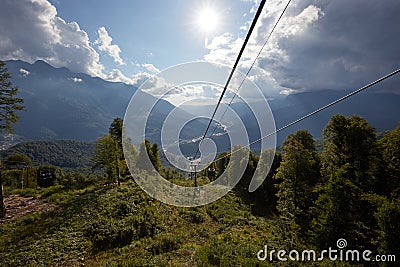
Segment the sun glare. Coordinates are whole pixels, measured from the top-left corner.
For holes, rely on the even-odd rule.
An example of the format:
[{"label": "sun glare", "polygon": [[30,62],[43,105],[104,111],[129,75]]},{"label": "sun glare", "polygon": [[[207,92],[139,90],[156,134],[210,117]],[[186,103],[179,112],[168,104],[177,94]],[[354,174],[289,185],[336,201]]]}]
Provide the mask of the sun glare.
[{"label": "sun glare", "polygon": [[210,9],[204,9],[199,12],[197,22],[200,28],[206,33],[210,33],[215,30],[218,25],[219,20],[218,15],[214,10]]}]

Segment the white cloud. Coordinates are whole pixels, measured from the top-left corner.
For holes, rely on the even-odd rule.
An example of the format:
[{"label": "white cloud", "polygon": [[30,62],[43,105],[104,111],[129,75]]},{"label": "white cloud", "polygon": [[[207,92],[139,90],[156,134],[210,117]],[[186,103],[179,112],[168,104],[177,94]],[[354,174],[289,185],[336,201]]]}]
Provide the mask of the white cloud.
[{"label": "white cloud", "polygon": [[[262,89],[268,91],[287,93],[302,91],[329,89],[349,89],[356,88],[382,75],[394,70],[400,61],[400,28],[394,25],[400,25],[400,17],[397,13],[400,8],[400,2],[396,0],[375,1],[355,0],[351,1],[339,0],[332,1],[328,0],[322,1],[308,0],[292,2],[279,24],[267,45],[262,52],[256,65],[269,73],[267,77],[258,76],[253,78],[269,85]],[[240,64],[240,69],[246,71],[254,59],[283,9],[287,1],[272,0],[266,6],[258,23]],[[212,40],[209,53],[204,57],[208,61],[231,65],[237,54],[238,48],[243,42],[241,36],[235,36],[227,33]]]},{"label": "white cloud", "polygon": [[120,65],[125,65],[125,63],[121,57],[120,55],[121,51],[120,47],[118,45],[112,44],[112,40],[113,40],[109,35],[105,27],[99,27],[98,32],[99,38],[93,43],[99,45],[98,47],[100,51],[102,51],[107,52],[109,56],[111,56],[114,60],[114,61]]},{"label": "white cloud", "polygon": [[132,82],[135,86],[139,87],[143,84],[150,78],[152,77],[152,75],[146,72],[140,72],[134,75],[133,74]]},{"label": "white cloud", "polygon": [[113,69],[110,73],[109,72],[105,78],[107,81],[116,82],[120,82],[128,84],[134,84],[134,80],[127,77],[118,69]]},{"label": "white cloud", "polygon": [[135,74],[130,77],[126,76],[118,69],[113,69],[112,71],[107,74],[104,78],[106,80],[112,82],[120,82],[138,87],[142,86],[146,81],[146,88],[142,88],[143,90],[147,90],[152,93],[156,94],[156,90],[155,88],[163,87],[163,83],[162,83],[160,78],[149,73],[144,71],[143,72],[139,72]]},{"label": "white cloud", "polygon": [[82,72],[94,76],[102,77],[103,66],[99,61],[99,55],[91,46],[87,33],[80,29],[79,25],[75,22],[67,22],[57,16],[57,10],[51,3],[46,0],[21,0],[17,1],[11,0],[2,0],[0,12],[0,59],[5,60],[17,59],[32,63],[37,60],[43,60],[55,67],[66,67],[75,72]]},{"label": "white cloud", "polygon": [[225,34],[215,37],[208,46],[209,52],[205,57],[205,60],[213,63],[217,63],[227,65],[232,65],[236,58],[238,52],[239,52],[243,42],[243,38],[237,38],[235,39],[233,35],[229,33],[225,33]]},{"label": "white cloud", "polygon": [[144,85],[141,89],[147,93],[149,93],[155,96],[161,97],[176,106],[182,105],[186,102],[190,101],[192,104],[194,100],[198,103],[208,103],[213,100],[213,104],[216,98],[221,94],[222,88],[217,87],[206,84],[191,84],[180,86],[176,86],[169,84],[161,77],[155,76],[150,76]]},{"label": "white cloud", "polygon": [[75,77],[73,77],[69,79],[75,83],[79,83],[83,82],[83,79]]},{"label": "white cloud", "polygon": [[155,74],[161,71],[152,64],[148,63],[145,64],[142,64],[142,68],[143,67],[151,73],[153,73]]},{"label": "white cloud", "polygon": [[30,74],[30,72],[28,70],[21,68],[19,69],[19,73],[23,75],[25,77],[29,76]]}]

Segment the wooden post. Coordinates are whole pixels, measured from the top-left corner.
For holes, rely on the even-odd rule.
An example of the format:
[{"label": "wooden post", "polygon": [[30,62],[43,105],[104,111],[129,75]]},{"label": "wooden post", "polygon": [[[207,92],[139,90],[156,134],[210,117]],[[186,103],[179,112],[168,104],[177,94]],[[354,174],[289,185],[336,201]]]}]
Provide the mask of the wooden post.
[{"label": "wooden post", "polygon": [[117,178],[117,183],[119,187],[120,185],[120,161],[119,154],[120,150],[119,152],[118,142],[116,140],[116,159],[117,175],[118,175]]},{"label": "wooden post", "polygon": [[1,161],[0,163],[0,218],[5,218],[6,215],[6,211],[4,203],[3,192],[2,176],[2,172]]}]

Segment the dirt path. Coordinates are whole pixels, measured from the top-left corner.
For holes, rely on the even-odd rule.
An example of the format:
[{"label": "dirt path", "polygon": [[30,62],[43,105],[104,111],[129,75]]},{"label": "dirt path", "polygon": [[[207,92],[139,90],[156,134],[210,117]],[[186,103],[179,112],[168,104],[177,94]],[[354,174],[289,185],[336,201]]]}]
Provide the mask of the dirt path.
[{"label": "dirt path", "polygon": [[17,195],[11,195],[5,198],[4,201],[6,209],[6,220],[12,220],[26,215],[31,213],[35,213],[42,212],[55,208],[57,205],[45,202],[42,198],[38,197],[39,198],[29,197],[24,197]]}]

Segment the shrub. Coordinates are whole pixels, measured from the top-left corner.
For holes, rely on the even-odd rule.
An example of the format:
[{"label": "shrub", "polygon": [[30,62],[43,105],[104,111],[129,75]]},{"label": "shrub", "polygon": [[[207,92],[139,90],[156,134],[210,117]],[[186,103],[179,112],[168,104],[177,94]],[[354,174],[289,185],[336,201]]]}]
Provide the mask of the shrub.
[{"label": "shrub", "polygon": [[170,234],[166,234],[161,237],[161,239],[153,243],[149,249],[150,252],[154,255],[158,255],[164,253],[170,252],[171,251],[178,250],[180,247],[181,242],[181,238],[175,235]]},{"label": "shrub", "polygon": [[56,193],[60,193],[64,191],[64,186],[60,185],[55,185],[57,186],[52,186],[44,189],[42,195],[41,193],[42,197],[48,197]]},{"label": "shrub", "polygon": [[257,259],[256,254],[259,249],[258,247],[248,243],[238,243],[234,242],[227,236],[222,239],[214,238],[210,240],[202,247],[198,250],[195,256],[196,261],[198,266],[263,266],[264,264]]},{"label": "shrub", "polygon": [[94,219],[85,229],[85,234],[91,241],[95,249],[102,250],[119,247],[123,247],[130,244],[134,240],[138,240],[142,238],[154,236],[160,228],[160,225],[155,208],[147,203],[147,205],[135,210],[129,203],[124,200],[120,200],[114,203],[109,200],[102,206],[104,214]]},{"label": "shrub", "polygon": [[195,223],[197,224],[202,223],[205,221],[206,217],[207,216],[203,210],[197,209],[184,209],[180,211],[180,215],[186,220],[191,223]]},{"label": "shrub", "polygon": [[135,230],[132,226],[127,224],[121,220],[112,220],[102,219],[91,224],[86,230],[86,234],[91,240],[93,245],[96,249],[103,250],[118,247],[122,247],[131,243],[135,234]]}]

